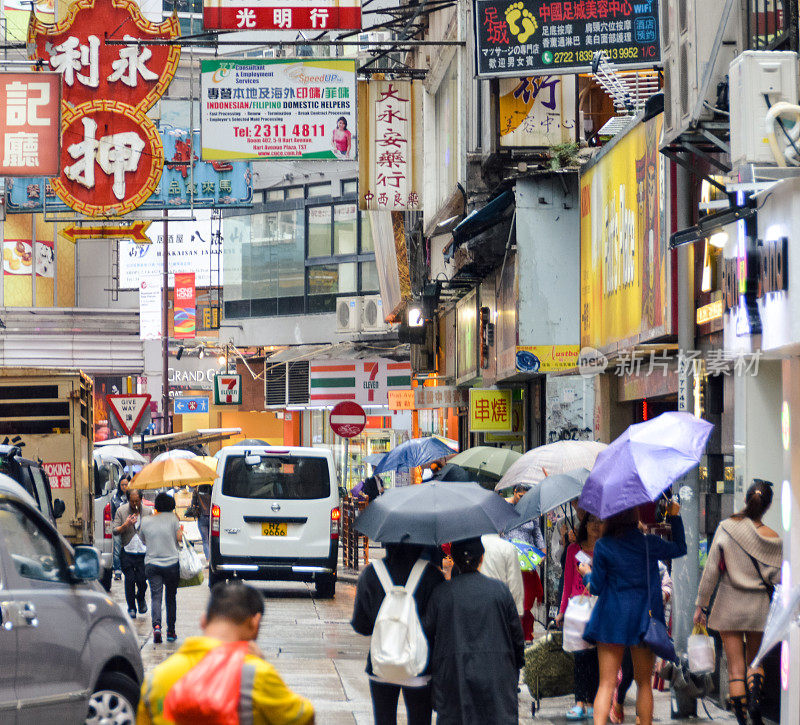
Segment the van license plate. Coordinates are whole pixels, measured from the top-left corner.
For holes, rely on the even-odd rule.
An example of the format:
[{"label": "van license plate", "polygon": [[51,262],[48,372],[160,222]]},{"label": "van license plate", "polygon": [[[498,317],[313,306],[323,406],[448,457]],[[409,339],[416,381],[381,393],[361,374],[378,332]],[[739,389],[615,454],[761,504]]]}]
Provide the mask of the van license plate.
[{"label": "van license plate", "polygon": [[262,535],[267,536],[287,536],[287,523],[265,522],[262,525]]}]

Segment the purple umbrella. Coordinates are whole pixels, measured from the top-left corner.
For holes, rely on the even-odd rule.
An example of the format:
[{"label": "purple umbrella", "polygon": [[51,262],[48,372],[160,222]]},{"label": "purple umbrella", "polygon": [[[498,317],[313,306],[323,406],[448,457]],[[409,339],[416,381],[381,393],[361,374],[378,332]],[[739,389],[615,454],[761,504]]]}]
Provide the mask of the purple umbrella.
[{"label": "purple umbrella", "polygon": [[620,437],[599,454],[584,487],[578,506],[603,519],[632,507],[653,501],[682,475],[698,464],[713,425],[688,413],[668,412],[648,421],[630,426]]}]

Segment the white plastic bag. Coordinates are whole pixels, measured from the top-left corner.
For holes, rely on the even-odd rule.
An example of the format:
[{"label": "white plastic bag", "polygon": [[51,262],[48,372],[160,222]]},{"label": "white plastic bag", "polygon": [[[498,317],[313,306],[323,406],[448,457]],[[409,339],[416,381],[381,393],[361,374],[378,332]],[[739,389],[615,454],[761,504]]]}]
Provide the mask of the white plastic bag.
[{"label": "white plastic bag", "polygon": [[197,576],[203,569],[203,564],[199,556],[194,550],[191,544],[185,542],[184,545],[179,551],[179,566],[180,572],[179,576],[180,580],[190,580]]},{"label": "white plastic bag", "polygon": [[713,638],[709,636],[705,626],[696,625],[688,639],[688,644],[687,649],[688,657],[689,671],[694,674],[709,674],[714,672],[716,668],[715,649],[715,644]]},{"label": "white plastic bag", "polygon": [[597,596],[581,595],[569,599],[563,622],[563,651],[578,651],[590,649],[594,646],[583,639],[585,629],[597,600]]}]

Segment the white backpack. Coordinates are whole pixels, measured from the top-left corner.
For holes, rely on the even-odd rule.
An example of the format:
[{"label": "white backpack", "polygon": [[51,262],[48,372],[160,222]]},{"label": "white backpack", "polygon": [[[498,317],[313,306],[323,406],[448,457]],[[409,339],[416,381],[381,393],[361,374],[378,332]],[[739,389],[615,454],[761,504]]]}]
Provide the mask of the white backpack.
[{"label": "white backpack", "polygon": [[416,603],[413,596],[428,562],[420,559],[414,564],[405,586],[395,586],[382,560],[376,560],[371,563],[386,593],[376,618],[371,639],[370,652],[373,672],[378,677],[394,684],[403,684],[419,675],[425,668],[428,658],[428,644],[419,619]]}]

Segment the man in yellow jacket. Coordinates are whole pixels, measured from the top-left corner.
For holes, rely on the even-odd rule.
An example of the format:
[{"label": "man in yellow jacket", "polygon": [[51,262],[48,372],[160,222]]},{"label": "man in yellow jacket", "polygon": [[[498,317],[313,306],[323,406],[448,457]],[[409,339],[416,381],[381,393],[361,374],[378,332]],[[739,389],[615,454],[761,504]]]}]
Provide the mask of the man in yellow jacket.
[{"label": "man in yellow jacket", "polygon": [[314,708],[308,700],[290,690],[272,665],[266,662],[255,643],[263,614],[263,598],[257,590],[241,583],[217,584],[212,590],[206,613],[201,620],[204,636],[188,638],[178,651],[158,666],[143,682],[137,718],[138,725],[173,725],[174,721],[164,716],[164,702],[171,688],[211,650],[224,643],[247,641],[251,644],[242,667],[241,687],[238,710],[240,723],[258,725],[314,725]]}]

